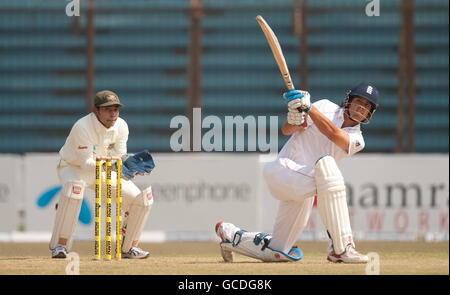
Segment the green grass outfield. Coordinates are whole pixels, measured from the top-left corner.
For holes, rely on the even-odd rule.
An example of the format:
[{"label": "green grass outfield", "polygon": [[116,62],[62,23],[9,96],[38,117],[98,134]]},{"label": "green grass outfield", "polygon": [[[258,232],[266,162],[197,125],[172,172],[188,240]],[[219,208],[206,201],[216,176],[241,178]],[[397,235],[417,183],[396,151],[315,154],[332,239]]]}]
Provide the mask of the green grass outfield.
[{"label": "green grass outfield", "polygon": [[[93,261],[93,242],[75,242],[72,251],[77,252],[80,258],[79,269],[81,275],[130,275],[134,274],[145,275],[336,275],[365,275],[366,265],[354,265],[334,264],[326,261],[326,254],[327,242],[299,242],[298,246],[304,251],[304,257],[300,262],[280,263],[265,263],[240,255],[236,255],[235,263],[224,263],[221,257],[218,244],[213,242],[190,242],[144,243],[139,246],[151,252],[151,256],[146,260]],[[359,242],[356,247],[361,253],[376,252],[380,258],[380,275],[449,275],[449,242],[434,243],[416,242]],[[50,258],[50,252],[46,243],[0,243],[0,275],[64,275],[68,260]]]}]

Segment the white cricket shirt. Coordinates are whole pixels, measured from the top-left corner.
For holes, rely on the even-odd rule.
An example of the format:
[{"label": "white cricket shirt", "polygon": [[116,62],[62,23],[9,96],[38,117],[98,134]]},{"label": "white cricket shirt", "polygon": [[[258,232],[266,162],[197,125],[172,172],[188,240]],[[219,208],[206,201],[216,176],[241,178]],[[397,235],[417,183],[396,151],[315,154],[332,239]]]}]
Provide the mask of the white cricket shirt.
[{"label": "white cricket shirt", "polygon": [[[365,145],[359,123],[357,126],[341,128],[348,133],[350,141],[349,142],[348,152],[342,149],[331,141],[319,131],[312,120],[308,116],[306,130],[295,132],[283,147],[279,153],[276,160],[267,164],[264,170],[264,175],[270,190],[275,198],[283,200],[288,200],[297,199],[301,196],[306,197],[311,196],[315,194],[315,187],[314,170],[316,161],[322,156],[326,154],[332,155],[337,162],[362,150]],[[321,113],[334,123],[340,129],[344,121],[344,109],[329,100],[323,99],[313,104]]]},{"label": "white cricket shirt", "polygon": [[129,132],[127,123],[123,119],[119,117],[113,126],[108,128],[101,124],[94,113],[90,113],[76,122],[72,128],[68,137],[64,145],[59,152],[62,162],[59,166],[64,166],[64,163],[85,170],[91,170],[95,169],[95,157],[101,157],[105,156],[120,157],[127,153],[127,143]]}]

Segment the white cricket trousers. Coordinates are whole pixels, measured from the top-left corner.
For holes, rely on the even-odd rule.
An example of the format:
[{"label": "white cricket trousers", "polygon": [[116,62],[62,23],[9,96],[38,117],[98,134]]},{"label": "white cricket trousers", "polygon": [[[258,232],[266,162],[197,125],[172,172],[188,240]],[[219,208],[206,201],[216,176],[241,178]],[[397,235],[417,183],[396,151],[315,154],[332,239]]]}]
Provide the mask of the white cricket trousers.
[{"label": "white cricket trousers", "polygon": [[278,212],[274,224],[270,246],[275,249],[288,253],[307,225],[313,206],[316,193],[316,187],[314,175],[314,166],[302,166],[293,163],[286,159],[281,158],[266,164],[264,168],[264,177],[269,190],[272,196],[279,201]]}]

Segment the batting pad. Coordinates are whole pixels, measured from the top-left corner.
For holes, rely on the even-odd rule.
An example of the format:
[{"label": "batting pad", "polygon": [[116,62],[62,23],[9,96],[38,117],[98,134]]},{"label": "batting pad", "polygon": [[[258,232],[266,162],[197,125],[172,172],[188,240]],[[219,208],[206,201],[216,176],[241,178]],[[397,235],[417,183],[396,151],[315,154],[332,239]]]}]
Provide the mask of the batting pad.
[{"label": "batting pad", "polygon": [[149,213],[153,203],[152,191],[150,186],[143,190],[133,201],[128,211],[129,213],[124,222],[123,228],[124,236],[122,248],[122,253],[127,253],[131,249],[133,241],[139,240],[141,234],[146,222]]},{"label": "batting pad", "polygon": [[68,240],[66,248],[69,251],[71,247],[75,230],[78,223],[78,219],[82,203],[85,187],[85,182],[81,180],[77,181],[71,181],[64,184],[61,190],[56,213],[52,236],[49,246],[51,250],[57,247],[59,238],[64,238]]},{"label": "batting pad", "polygon": [[269,234],[263,233],[248,232],[240,230],[236,233],[232,242],[222,242],[220,245],[222,249],[235,252],[246,256],[261,260],[264,262],[279,262],[298,261],[304,256],[299,248],[292,248],[288,254],[281,251],[275,250],[269,247],[271,237]]},{"label": "batting pad", "polygon": [[335,253],[337,254],[341,254],[345,251],[345,247],[349,244],[353,244],[352,233],[347,204],[344,179],[333,157],[329,155],[325,155],[316,162],[315,171],[315,176],[317,191],[317,207],[321,218],[332,239]]}]

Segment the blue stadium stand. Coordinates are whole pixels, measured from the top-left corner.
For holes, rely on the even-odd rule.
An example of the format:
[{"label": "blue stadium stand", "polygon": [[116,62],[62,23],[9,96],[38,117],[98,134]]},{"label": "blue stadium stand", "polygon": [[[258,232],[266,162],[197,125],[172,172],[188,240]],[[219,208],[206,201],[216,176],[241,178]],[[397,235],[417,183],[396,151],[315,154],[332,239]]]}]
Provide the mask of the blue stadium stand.
[{"label": "blue stadium stand", "polygon": [[[0,0],[0,32],[4,32],[0,41],[0,71],[8,73],[0,78],[0,133],[10,139],[0,144],[0,152],[12,152],[17,153],[59,151],[73,124],[85,114],[86,60],[85,53],[87,43],[84,29],[87,24],[86,11],[88,5],[81,5],[83,15],[79,20],[80,33],[75,32],[73,19],[65,15],[66,1],[32,0],[16,1]],[[96,33],[96,54],[95,58],[96,78],[94,83],[96,90],[109,89],[117,92],[125,106],[121,111],[121,116],[126,119],[131,131],[129,146],[130,152],[145,148],[158,151],[168,151],[170,135],[173,130],[169,129],[171,118],[179,114],[185,114],[187,106],[186,93],[188,85],[187,78],[189,27],[188,1],[175,0],[153,1],[131,1],[97,0],[95,4],[97,12],[95,17]]]},{"label": "blue stadium stand", "polygon": [[[87,5],[82,4],[82,13],[77,30],[73,19],[64,14],[67,1],[41,0],[0,0],[0,131],[2,138],[9,138],[0,142],[0,152],[24,153],[29,152],[54,152],[59,150],[75,121],[85,115],[86,59],[85,55],[87,42],[85,34]],[[109,89],[117,92],[125,106],[121,111],[121,116],[126,119],[130,128],[129,151],[135,151],[147,148],[152,151],[170,151],[169,140],[175,130],[169,128],[171,119],[177,115],[187,115],[189,86],[190,0],[96,0],[95,90]],[[284,121],[286,109],[281,95],[285,87],[269,47],[254,17],[259,14],[265,18],[278,37],[295,85],[300,88],[300,37],[294,34],[293,0],[202,0],[203,14],[201,21],[202,31],[201,84],[203,117],[212,114],[219,116],[223,122],[225,116],[278,116],[279,127]],[[371,124],[362,126],[366,142],[365,152],[395,152],[399,80],[398,76],[399,56],[398,50],[401,27],[400,0],[383,1],[380,16],[370,18],[364,14],[366,2],[350,0],[308,0],[308,88],[314,100],[326,98],[340,105],[348,88],[363,80],[373,82],[380,91],[380,106]],[[449,109],[448,68],[448,15],[449,2],[445,0],[415,0],[416,88],[416,152],[448,153],[448,113]],[[280,134],[278,140],[280,148],[288,139]]]},{"label": "blue stadium stand", "polygon": [[416,61],[416,95],[417,115],[415,123],[416,137],[416,152],[431,152],[448,153],[449,149],[449,46],[449,1],[431,0],[433,1],[415,0],[416,11],[414,21],[415,21]]}]

